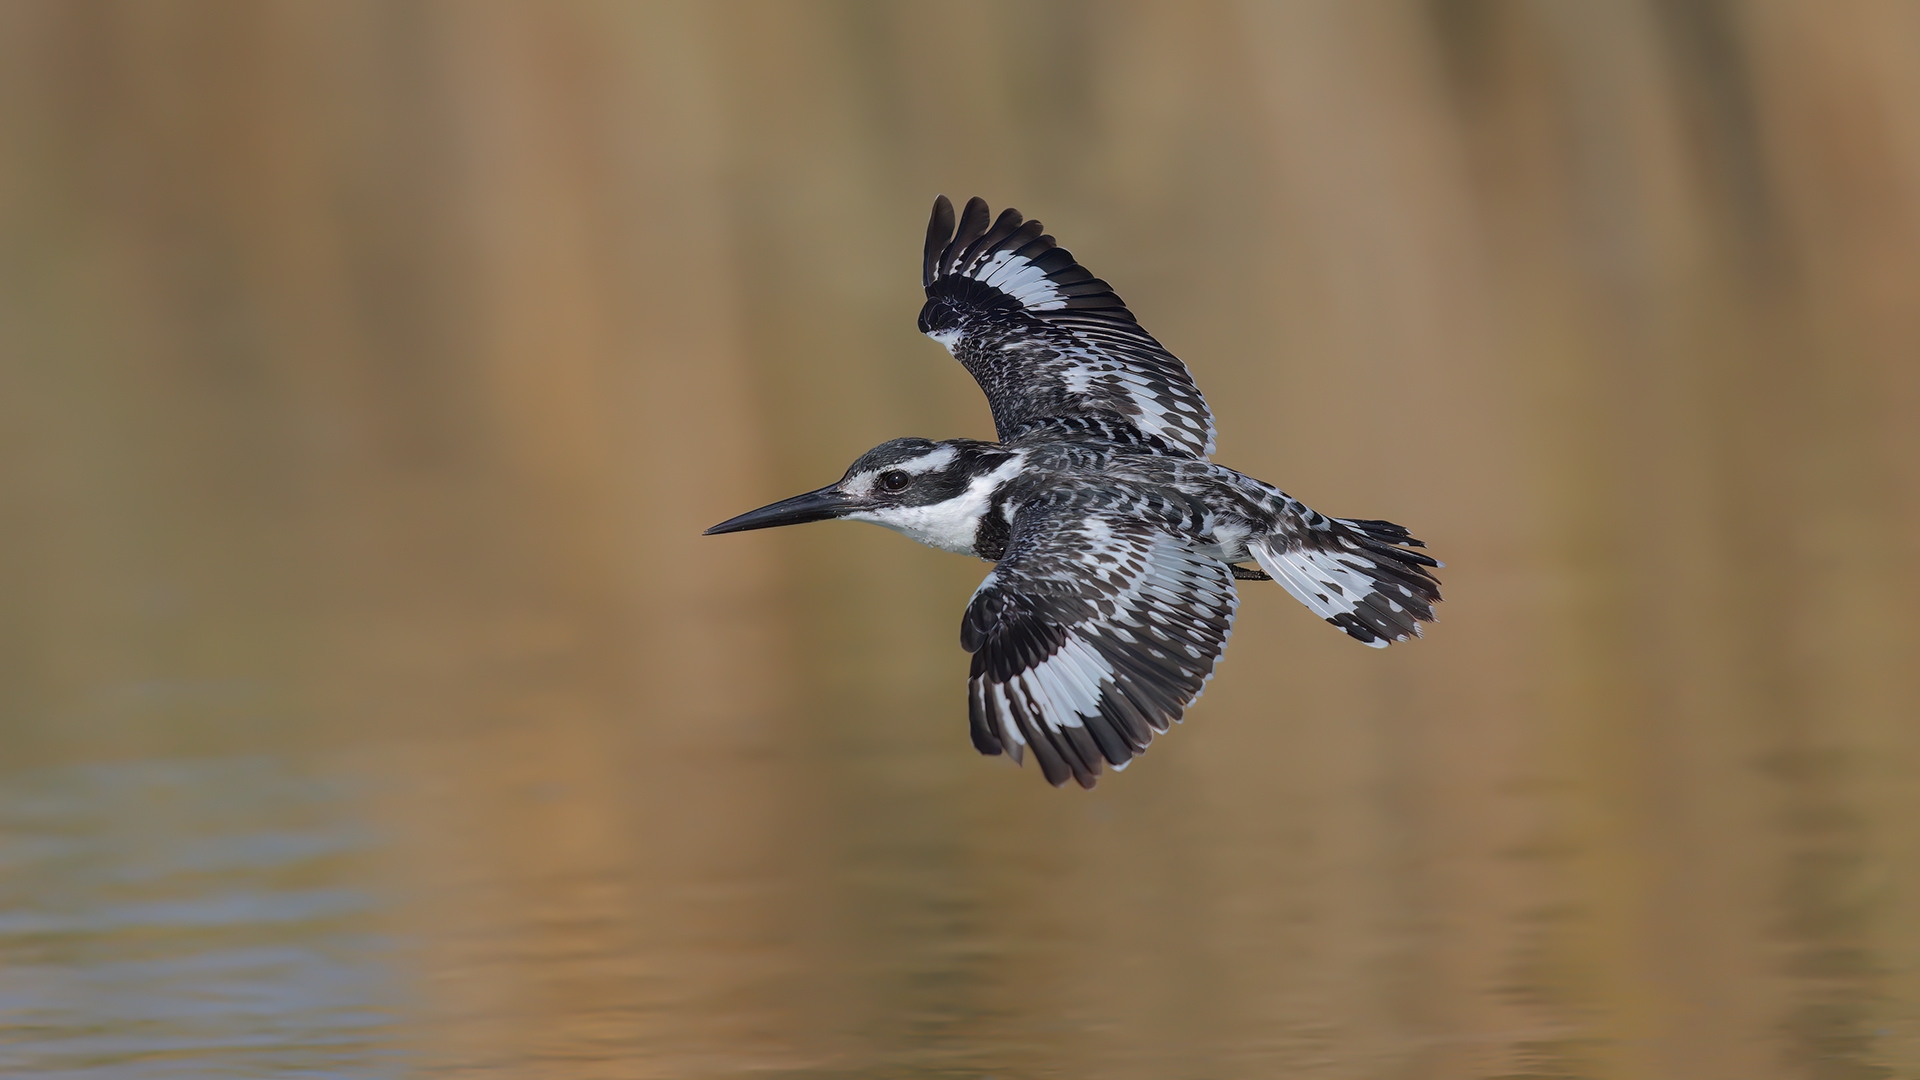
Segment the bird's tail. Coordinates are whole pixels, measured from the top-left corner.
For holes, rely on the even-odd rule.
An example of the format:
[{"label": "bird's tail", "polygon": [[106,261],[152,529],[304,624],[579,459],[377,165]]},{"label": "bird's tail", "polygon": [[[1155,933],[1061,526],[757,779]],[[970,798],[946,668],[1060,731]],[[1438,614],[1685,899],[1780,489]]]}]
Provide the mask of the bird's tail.
[{"label": "bird's tail", "polygon": [[1326,518],[1314,513],[1311,526],[1290,520],[1286,528],[1253,540],[1248,547],[1260,566],[1314,613],[1361,642],[1376,648],[1422,634],[1418,623],[1435,621],[1433,605],[1442,599],[1437,579],[1430,570],[1444,565],[1430,556],[1410,549],[1425,547],[1401,525],[1379,520]]}]

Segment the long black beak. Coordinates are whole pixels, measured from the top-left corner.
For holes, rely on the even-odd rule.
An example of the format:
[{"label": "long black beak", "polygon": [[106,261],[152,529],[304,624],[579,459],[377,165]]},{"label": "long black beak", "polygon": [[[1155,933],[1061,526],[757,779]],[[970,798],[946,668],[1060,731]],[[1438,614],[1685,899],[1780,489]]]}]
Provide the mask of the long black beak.
[{"label": "long black beak", "polygon": [[713,535],[813,522],[838,517],[862,504],[862,500],[840,493],[833,485],[789,498],[742,514],[705,530],[704,535]]}]

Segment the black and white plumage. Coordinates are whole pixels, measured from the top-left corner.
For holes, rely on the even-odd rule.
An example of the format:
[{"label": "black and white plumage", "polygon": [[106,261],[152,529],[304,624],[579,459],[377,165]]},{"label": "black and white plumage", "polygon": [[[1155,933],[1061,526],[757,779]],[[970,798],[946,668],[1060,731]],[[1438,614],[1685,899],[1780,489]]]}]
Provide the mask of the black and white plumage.
[{"label": "black and white plumage", "polygon": [[1085,270],[1035,222],[1009,207],[990,223],[985,201],[971,199],[956,227],[950,201],[937,199],[924,248],[923,282],[928,298],[918,321],[921,331],[947,347],[977,380],[987,396],[1002,444],[1043,435],[1061,419],[1118,416],[1140,434],[1204,459],[1214,451],[1215,436],[1212,415],[1186,367],[1146,332],[1107,283]]},{"label": "black and white plumage", "polygon": [[1104,765],[1122,769],[1198,698],[1227,643],[1237,602],[1235,580],[1276,580],[1315,614],[1374,648],[1419,635],[1440,596],[1432,560],[1403,527],[1381,520],[1326,518],[1275,487],[1206,460],[1214,448],[1214,419],[1185,366],[1146,332],[1107,283],[1087,272],[1035,222],[1008,208],[995,219],[976,197],[957,218],[944,195],[935,201],[924,252],[921,330],[946,347],[980,383],[993,412],[999,441],[895,439],[866,452],[836,484],[741,515],[708,530],[709,535],[834,518],[878,523],[934,547],[996,562],[967,607],[960,640],[973,657],[968,696],[973,743],[983,754],[1034,755],[1049,783],[1093,786]]}]

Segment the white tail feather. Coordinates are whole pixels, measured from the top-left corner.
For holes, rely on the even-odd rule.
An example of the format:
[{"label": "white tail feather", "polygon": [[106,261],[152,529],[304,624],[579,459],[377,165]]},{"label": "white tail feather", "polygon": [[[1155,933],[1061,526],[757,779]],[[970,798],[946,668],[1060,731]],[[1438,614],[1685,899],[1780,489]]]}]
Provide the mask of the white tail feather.
[{"label": "white tail feather", "polygon": [[[1249,544],[1249,549],[1260,566],[1298,600],[1316,615],[1352,633],[1341,618],[1358,612],[1368,595],[1379,590],[1376,582],[1365,570],[1378,566],[1373,559],[1357,551],[1338,552],[1301,547],[1277,551],[1265,537]],[[1405,634],[1375,634],[1372,640],[1363,640],[1369,647],[1384,648],[1394,640],[1404,640]]]}]

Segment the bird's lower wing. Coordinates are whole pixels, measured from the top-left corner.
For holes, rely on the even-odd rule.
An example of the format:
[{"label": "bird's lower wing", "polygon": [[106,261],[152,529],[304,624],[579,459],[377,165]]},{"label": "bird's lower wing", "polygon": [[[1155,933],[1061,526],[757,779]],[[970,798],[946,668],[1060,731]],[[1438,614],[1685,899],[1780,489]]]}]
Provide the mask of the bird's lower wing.
[{"label": "bird's lower wing", "polygon": [[962,645],[974,655],[968,689],[973,743],[984,754],[1008,753],[1017,763],[1030,748],[1048,781],[1057,786],[1070,778],[1090,789],[1106,763],[1120,769],[1181,716],[1199,695],[1227,644],[1237,599],[1230,567],[1199,553],[1191,542],[1136,519],[1069,508],[1024,509],[1014,520],[1006,556],[977,589],[962,624]]}]

